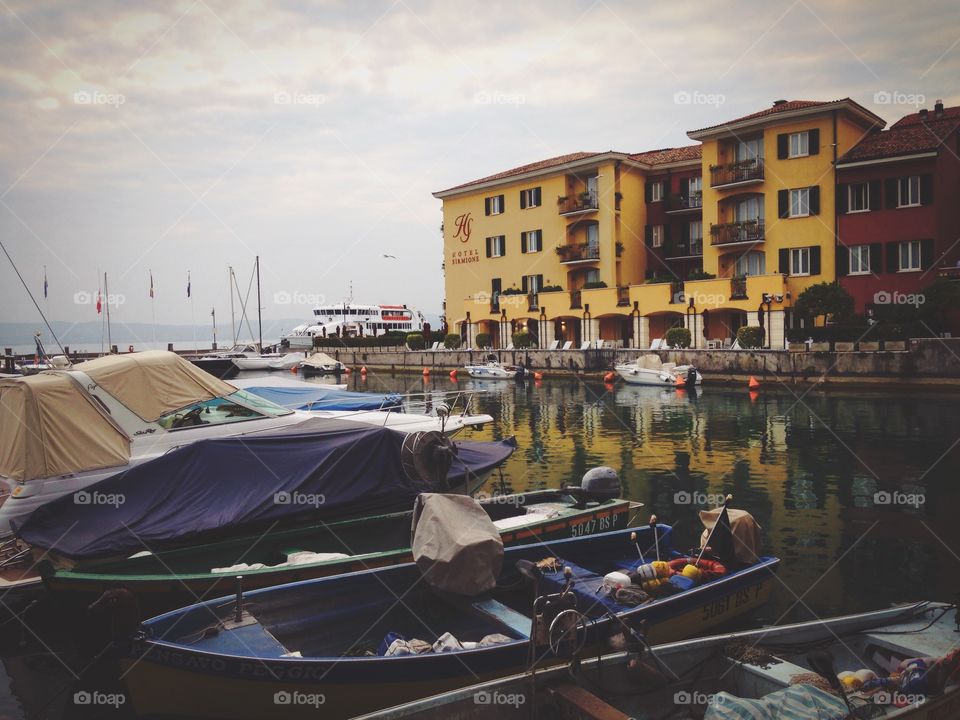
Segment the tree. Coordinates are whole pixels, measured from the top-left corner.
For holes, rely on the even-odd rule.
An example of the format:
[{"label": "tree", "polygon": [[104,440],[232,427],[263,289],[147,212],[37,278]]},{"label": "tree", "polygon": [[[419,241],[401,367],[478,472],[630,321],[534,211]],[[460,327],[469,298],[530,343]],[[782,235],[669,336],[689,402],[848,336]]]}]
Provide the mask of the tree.
[{"label": "tree", "polygon": [[940,332],[950,329],[951,321],[951,316],[955,317],[960,305],[960,283],[943,278],[939,278],[923,290],[917,299],[918,303],[917,308],[921,321],[927,326],[929,331]]},{"label": "tree", "polygon": [[822,282],[809,287],[799,295],[794,305],[794,311],[801,317],[811,320],[816,317],[825,316],[830,318],[832,322],[839,323],[850,319],[854,314],[854,299],[846,290],[836,283]]}]

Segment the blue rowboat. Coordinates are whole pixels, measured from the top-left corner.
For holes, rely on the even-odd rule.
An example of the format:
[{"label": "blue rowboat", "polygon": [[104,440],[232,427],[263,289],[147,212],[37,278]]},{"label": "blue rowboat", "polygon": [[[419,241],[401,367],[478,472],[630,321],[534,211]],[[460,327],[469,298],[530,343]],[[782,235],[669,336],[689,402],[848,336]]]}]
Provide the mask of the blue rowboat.
[{"label": "blue rowboat", "polygon": [[[569,569],[574,583],[564,598],[573,602],[579,614],[575,632],[587,650],[602,649],[624,622],[633,628],[645,620],[651,641],[676,640],[693,636],[752,611],[767,600],[779,560],[769,556],[686,590],[630,608],[599,591],[606,573],[631,569],[642,563],[636,548],[644,548],[644,563],[654,559],[655,531],[663,558],[680,557],[671,551],[669,526],[637,528],[635,544],[629,530],[505,549],[497,588],[478,597],[455,600],[428,589],[415,563],[289,584],[245,593],[241,602],[231,596],[197,604],[147,620],[139,637],[123,650],[123,677],[137,714],[239,719],[276,717],[345,718],[525,670],[532,649],[543,665],[561,661],[562,638],[550,634],[551,647],[538,632],[533,649],[530,637],[534,595],[556,597],[567,581],[563,570],[545,570],[536,590],[516,565],[518,561],[538,563],[552,557]],[[432,643],[448,633],[472,648],[420,654],[384,656],[383,651],[395,638],[420,639]]]}]

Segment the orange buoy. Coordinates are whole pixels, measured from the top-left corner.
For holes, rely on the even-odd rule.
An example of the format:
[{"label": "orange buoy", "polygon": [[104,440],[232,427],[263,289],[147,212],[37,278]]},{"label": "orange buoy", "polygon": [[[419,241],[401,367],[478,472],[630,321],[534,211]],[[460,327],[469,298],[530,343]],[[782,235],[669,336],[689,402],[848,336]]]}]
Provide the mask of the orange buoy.
[{"label": "orange buoy", "polygon": [[749,380],[748,386],[750,390],[758,390],[760,387],[760,382],[752,375]]},{"label": "orange buoy", "polygon": [[458,370],[454,369],[450,371],[449,376],[451,380],[456,381],[457,381],[457,371]]},{"label": "orange buoy", "polygon": [[345,367],[344,369],[344,373],[347,374],[348,374],[352,373],[352,369],[349,367]]},{"label": "orange buoy", "polygon": [[685,378],[681,376],[677,376],[675,380],[675,388],[681,389],[685,388],[686,382]]},{"label": "orange buoy", "polygon": [[298,368],[295,366],[290,368],[290,372],[294,374],[295,374],[298,372]]},{"label": "orange buoy", "polygon": [[749,394],[750,401],[755,403],[759,397],[759,393],[755,390],[750,390],[748,394]]},{"label": "orange buoy", "polygon": [[535,381],[541,381],[543,378],[543,373],[538,371],[536,373],[535,371],[533,376]]},{"label": "orange buoy", "polygon": [[364,366],[362,366],[360,371],[362,375],[364,375],[368,372],[366,367]]},{"label": "orange buoy", "polygon": [[605,383],[613,383],[617,377],[615,372],[611,371],[604,374],[604,379]]},{"label": "orange buoy", "polygon": [[424,367],[422,373],[425,377],[426,376],[430,375],[430,370],[428,367]]}]

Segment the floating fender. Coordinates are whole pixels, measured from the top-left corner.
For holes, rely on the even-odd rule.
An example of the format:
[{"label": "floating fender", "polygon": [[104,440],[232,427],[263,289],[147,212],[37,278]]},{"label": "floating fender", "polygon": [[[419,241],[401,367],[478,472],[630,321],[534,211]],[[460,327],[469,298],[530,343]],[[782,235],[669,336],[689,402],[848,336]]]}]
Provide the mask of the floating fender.
[{"label": "floating fender", "polygon": [[697,574],[707,581],[721,577],[727,573],[726,567],[721,563],[717,561],[701,558],[698,562],[695,558],[685,557],[675,559],[669,562],[671,570],[678,574],[695,579]]},{"label": "floating fender", "polygon": [[425,376],[429,376],[430,374],[430,370],[428,367],[424,367],[422,373]]},{"label": "floating fender", "polygon": [[367,370],[366,366],[362,366],[360,370],[360,371],[362,375],[366,375],[368,371]]},{"label": "floating fender", "polygon": [[533,376],[535,381],[541,381],[543,378],[543,373],[538,371],[534,372]]},{"label": "floating fender", "polygon": [[616,379],[616,372],[611,371],[604,374],[604,381],[607,383],[613,383]]},{"label": "floating fender", "polygon": [[449,376],[452,381],[457,381],[458,378],[456,369],[454,369],[450,371]]}]

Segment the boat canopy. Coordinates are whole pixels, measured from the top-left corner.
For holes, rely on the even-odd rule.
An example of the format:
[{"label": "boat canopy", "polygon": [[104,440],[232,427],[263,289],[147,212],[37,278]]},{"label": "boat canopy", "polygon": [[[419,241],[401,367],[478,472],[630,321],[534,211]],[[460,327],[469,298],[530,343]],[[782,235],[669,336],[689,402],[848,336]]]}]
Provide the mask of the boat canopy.
[{"label": "boat canopy", "polygon": [[515,441],[485,442],[457,441],[459,453],[444,488],[430,487],[427,482],[411,480],[401,466],[401,450],[406,434],[381,427],[325,418],[311,418],[292,427],[250,435],[201,440],[119,473],[85,489],[97,502],[76,505],[72,496],[62,497],[37,509],[16,531],[31,546],[54,550],[60,556],[78,559],[110,556],[148,550],[223,536],[238,529],[267,528],[281,522],[316,522],[409,510],[419,492],[456,489],[470,476],[485,473],[505,460],[515,449]]},{"label": "boat canopy", "polygon": [[146,351],[121,355],[109,355],[74,365],[73,369],[84,373],[146,422],[156,422],[162,415],[186,406],[231,394],[235,391],[234,387],[218,379],[172,352],[164,351]]},{"label": "boat canopy", "polygon": [[320,368],[327,367],[332,367],[338,365],[338,361],[326,353],[320,352],[316,352],[306,358],[302,362],[303,365]]},{"label": "boat canopy", "polygon": [[0,474],[18,481],[44,478],[110,467],[127,465],[130,455],[130,440],[68,374],[54,371],[26,377],[0,380]]},{"label": "boat canopy", "polygon": [[294,410],[345,410],[352,411],[398,409],[403,402],[400,394],[379,394],[349,391],[314,384],[310,387],[255,386],[245,385],[245,390],[280,406]]}]

